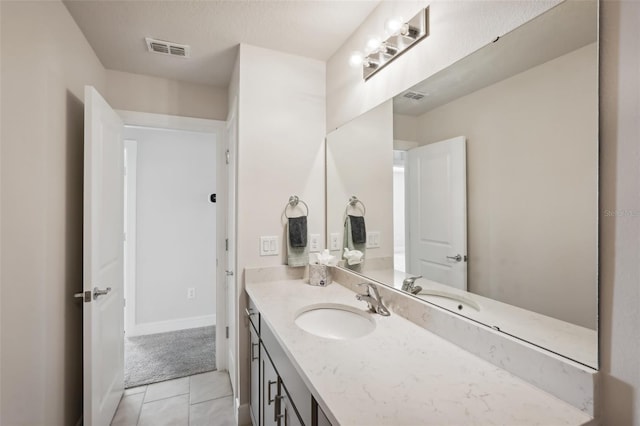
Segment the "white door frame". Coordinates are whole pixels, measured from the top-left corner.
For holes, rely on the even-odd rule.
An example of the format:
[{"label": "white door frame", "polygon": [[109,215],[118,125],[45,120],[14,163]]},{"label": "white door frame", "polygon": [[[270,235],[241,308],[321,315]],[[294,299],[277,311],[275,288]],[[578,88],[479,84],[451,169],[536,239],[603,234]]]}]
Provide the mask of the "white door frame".
[{"label": "white door frame", "polygon": [[[226,122],[224,121],[140,112],[121,110],[116,110],[122,119],[125,125],[211,133],[215,134],[216,138],[217,156],[216,172],[218,176],[217,194],[218,212],[226,212],[226,179],[219,179],[222,172],[223,176],[226,169],[224,164],[226,145]],[[227,370],[227,340],[225,334],[225,330],[227,326],[225,276],[224,259],[220,257],[225,253],[225,244],[222,231],[226,227],[224,214],[216,214],[216,226],[217,230],[216,253],[217,258],[216,274],[216,366],[219,371]]]}]

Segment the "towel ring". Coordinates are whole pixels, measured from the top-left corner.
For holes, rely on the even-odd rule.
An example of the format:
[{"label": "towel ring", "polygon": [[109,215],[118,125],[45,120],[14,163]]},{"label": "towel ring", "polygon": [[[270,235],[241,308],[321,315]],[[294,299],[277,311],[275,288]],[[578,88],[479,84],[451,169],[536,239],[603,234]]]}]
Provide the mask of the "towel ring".
[{"label": "towel ring", "polygon": [[292,209],[296,207],[300,203],[301,203],[305,206],[306,210],[306,212],[305,216],[308,216],[309,213],[309,209],[307,204],[301,199],[297,196],[293,195],[289,197],[289,201],[288,202],[285,206],[285,216],[287,219],[290,218],[287,213],[287,209],[292,208]]},{"label": "towel ring", "polygon": [[360,200],[355,196],[351,196],[349,199],[347,206],[345,208],[345,216],[347,216],[349,207],[356,208],[357,204],[360,204],[362,208],[362,215],[365,216],[366,214],[366,207],[362,201]]}]

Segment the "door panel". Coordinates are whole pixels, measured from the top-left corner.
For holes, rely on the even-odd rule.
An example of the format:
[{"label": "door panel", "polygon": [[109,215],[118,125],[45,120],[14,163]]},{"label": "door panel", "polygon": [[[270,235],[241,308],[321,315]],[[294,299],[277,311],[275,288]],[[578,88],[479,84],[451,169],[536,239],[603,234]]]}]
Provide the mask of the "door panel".
[{"label": "door panel", "polygon": [[252,325],[249,327],[250,333],[250,358],[251,366],[250,365],[251,376],[250,412],[254,426],[258,426],[260,423],[260,374],[259,376],[260,368],[260,345],[258,336]]},{"label": "door panel", "polygon": [[261,384],[262,403],[261,422],[262,426],[278,425],[277,409],[279,390],[279,377],[264,348],[260,347],[261,352],[260,361],[262,379]]},{"label": "door panel", "polygon": [[94,288],[108,292],[102,296],[85,298],[83,313],[84,401],[84,425],[89,426],[109,425],[124,389],[123,312],[124,303],[123,292],[123,237],[124,233],[123,214],[124,192],[123,124],[120,118],[93,87],[86,86],[85,91],[84,230],[83,291],[92,294]]},{"label": "door panel", "polygon": [[428,279],[452,286],[463,290],[467,289],[466,247],[466,158],[464,137],[459,137],[415,148],[408,151],[406,190],[407,239],[407,272],[421,275]]}]

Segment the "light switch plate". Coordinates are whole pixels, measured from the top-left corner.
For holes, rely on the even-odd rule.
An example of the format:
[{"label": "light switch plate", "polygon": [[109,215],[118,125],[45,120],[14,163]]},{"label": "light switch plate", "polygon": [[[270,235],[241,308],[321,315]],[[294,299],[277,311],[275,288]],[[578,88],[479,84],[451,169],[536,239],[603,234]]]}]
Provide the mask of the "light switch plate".
[{"label": "light switch plate", "polygon": [[309,251],[312,252],[319,252],[320,250],[320,235],[318,234],[311,234],[310,236],[309,247]]},{"label": "light switch plate", "polygon": [[331,233],[330,236],[330,250],[340,250],[339,240],[340,234],[338,233]]},{"label": "light switch plate", "polygon": [[279,253],[278,240],[278,236],[260,236],[260,256],[271,256],[278,255]]},{"label": "light switch plate", "polygon": [[379,248],[380,246],[380,232],[378,231],[370,231],[372,232],[367,232],[367,235],[366,248]]}]

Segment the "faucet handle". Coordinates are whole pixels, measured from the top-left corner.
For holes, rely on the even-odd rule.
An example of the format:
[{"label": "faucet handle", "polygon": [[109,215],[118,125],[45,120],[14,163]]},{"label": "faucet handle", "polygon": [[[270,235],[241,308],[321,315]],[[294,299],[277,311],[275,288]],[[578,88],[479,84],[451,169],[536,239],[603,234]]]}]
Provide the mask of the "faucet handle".
[{"label": "faucet handle", "polygon": [[422,278],[422,275],[418,276],[408,277],[403,280],[402,289],[402,290],[407,291],[412,291],[414,287],[414,284],[417,279]]},{"label": "faucet handle", "polygon": [[358,286],[366,286],[367,292],[366,296],[367,295],[371,295],[372,290],[374,294],[375,295],[377,300],[378,296],[377,288],[375,285],[375,284],[367,282],[357,283]]}]

